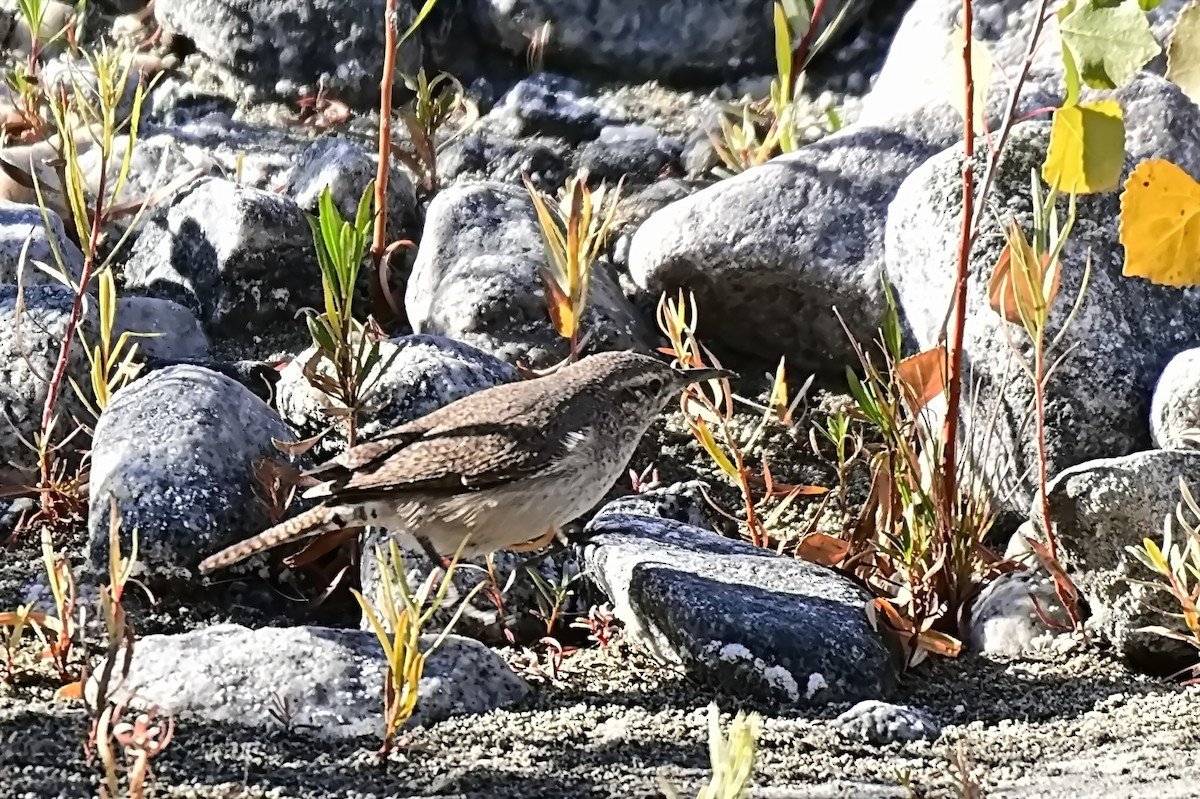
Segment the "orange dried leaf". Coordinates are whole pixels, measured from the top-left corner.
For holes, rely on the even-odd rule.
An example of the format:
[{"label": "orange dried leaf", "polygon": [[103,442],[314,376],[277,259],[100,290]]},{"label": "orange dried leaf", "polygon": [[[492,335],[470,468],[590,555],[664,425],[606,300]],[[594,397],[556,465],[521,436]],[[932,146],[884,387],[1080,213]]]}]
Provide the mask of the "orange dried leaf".
[{"label": "orange dried leaf", "polygon": [[962,647],[961,641],[947,634],[931,630],[927,630],[917,635],[917,643],[920,648],[945,657],[956,657],[960,654]]},{"label": "orange dried leaf", "polygon": [[78,680],[59,687],[54,693],[53,700],[78,700],[83,698],[83,689],[84,685],[82,680]]},{"label": "orange dried leaf", "polygon": [[844,560],[849,551],[849,543],[843,539],[821,533],[813,533],[803,538],[796,551],[796,556],[801,559],[824,566],[836,566]]},{"label": "orange dried leaf", "polygon": [[[1060,271],[1056,262],[1052,275],[1047,275],[1049,253],[1043,253],[1038,264],[1038,258],[1020,226],[1013,221],[1007,235],[1007,242],[988,282],[988,294],[991,307],[1008,321],[1017,324],[1023,324],[1022,316],[1030,317],[1038,307],[1050,307],[1060,288]],[[1050,286],[1045,286],[1047,277],[1050,277]]]},{"label": "orange dried leaf", "polygon": [[551,272],[543,267],[540,272],[547,297],[547,307],[556,331],[564,338],[569,338],[577,332],[578,320],[575,315],[569,296],[564,292]]},{"label": "orange dried leaf", "polygon": [[904,359],[897,365],[895,375],[902,387],[913,411],[917,412],[923,408],[935,397],[943,392],[947,383],[947,353],[944,345],[940,345]]}]

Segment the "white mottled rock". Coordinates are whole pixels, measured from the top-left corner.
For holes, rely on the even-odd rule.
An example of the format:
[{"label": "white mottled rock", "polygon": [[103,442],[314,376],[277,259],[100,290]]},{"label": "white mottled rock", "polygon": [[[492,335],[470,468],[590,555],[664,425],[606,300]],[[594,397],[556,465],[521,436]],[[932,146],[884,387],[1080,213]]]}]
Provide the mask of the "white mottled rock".
[{"label": "white mottled rock", "polygon": [[1150,417],[1150,430],[1155,446],[1162,449],[1200,447],[1200,347],[1181,352],[1170,360],[1158,379],[1151,402]]},{"label": "white mottled rock", "polygon": [[[1016,571],[998,577],[985,587],[972,605],[967,627],[967,637],[971,650],[987,654],[1014,657],[1039,647],[1071,624],[1057,596],[1053,581],[1039,568]],[[1053,630],[1044,623],[1038,609],[1059,626],[1060,630]]]},{"label": "white mottled rock", "polygon": [[920,740],[936,740],[941,734],[941,726],[932,716],[918,708],[875,700],[863,700],[838,716],[833,723],[834,729],[844,737],[877,745],[885,745],[897,742]]},{"label": "white mottled rock", "polygon": [[[233,724],[264,730],[282,726],[274,714],[285,702],[291,713],[290,726],[329,739],[381,736],[384,728],[382,695],[386,661],[375,634],[360,631],[312,626],[252,629],[232,624],[222,624],[181,634],[139,637],[130,674],[114,693],[114,700],[132,696],[131,705],[138,710],[155,703],[162,712],[218,724]],[[456,715],[478,714],[522,700],[529,690],[498,655],[475,641],[450,635],[425,663],[411,726],[430,724]],[[96,676],[87,684],[90,697],[96,695]],[[422,647],[431,646],[434,636],[423,636]]]},{"label": "white mottled rock", "polygon": [[[54,240],[53,248],[47,236],[45,220],[38,206],[0,200],[0,283],[16,285],[19,281],[26,286],[51,284],[62,285],[33,262],[40,262],[58,270],[59,265],[53,252],[56,247],[73,279],[78,280],[83,266],[83,255],[79,248],[66,236],[62,220],[53,210],[46,210]],[[24,268],[21,268],[21,255],[27,240],[29,241]]]}]

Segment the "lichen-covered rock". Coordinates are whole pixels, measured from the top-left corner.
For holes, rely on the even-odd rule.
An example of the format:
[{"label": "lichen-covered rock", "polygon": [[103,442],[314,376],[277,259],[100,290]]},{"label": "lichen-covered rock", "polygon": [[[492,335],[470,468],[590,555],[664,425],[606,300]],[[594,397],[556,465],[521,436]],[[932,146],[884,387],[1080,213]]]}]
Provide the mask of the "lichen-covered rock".
[{"label": "lichen-covered rock", "polygon": [[[381,345],[383,373],[374,379],[372,393],[360,418],[358,441],[370,440],[386,430],[414,420],[471,393],[520,378],[515,368],[493,356],[468,345],[446,338],[422,335],[395,337]],[[276,405],[283,417],[306,438],[320,433],[334,423],[334,429],[323,437],[310,452],[321,460],[345,449],[346,439],[342,426],[322,409],[327,405],[342,409],[340,403],[313,388],[304,376],[304,366],[315,353],[313,347],[302,352],[283,369],[277,386]],[[322,359],[317,372],[332,376],[330,363]]]},{"label": "lichen-covered rock", "polygon": [[[493,182],[455,184],[439,193],[428,208],[422,243],[406,291],[405,304],[414,332],[445,336],[466,342],[510,362],[522,357],[536,368],[558,362],[567,357],[569,346],[551,325],[539,272],[546,264],[546,256],[531,199],[525,189]],[[643,349],[644,332],[635,311],[620,290],[604,262],[595,264],[583,330],[591,334],[590,351]]]},{"label": "lichen-covered rock", "polygon": [[[466,6],[483,38],[516,55],[524,56],[535,38],[544,34],[543,27],[550,25],[543,50],[546,61],[576,69],[595,68],[610,76],[648,80],[675,77],[710,77],[773,66],[771,6],[750,0],[660,0],[651,4],[636,0],[603,0],[599,2],[569,2],[565,0],[470,0]],[[823,29],[845,11],[850,22],[870,4],[865,0],[841,0],[824,4],[825,11],[817,24]]]},{"label": "lichen-covered rock", "polygon": [[[37,267],[34,262],[40,262],[57,270],[60,266],[53,251],[56,247],[72,279],[78,280],[83,266],[83,255],[79,248],[66,236],[62,219],[52,210],[46,210],[55,242],[53,247],[46,234],[46,227],[41,210],[38,206],[0,200],[0,284],[16,285],[19,281],[26,286],[51,284],[60,285],[56,279]],[[23,270],[21,266],[21,255],[24,250],[26,259]]]},{"label": "lichen-covered rock", "polygon": [[146,222],[124,267],[128,290],[173,300],[194,311],[210,332],[239,333],[265,329],[273,323],[296,324],[295,313],[301,307],[318,307],[322,302],[320,274],[310,227],[301,209],[289,197],[216,178],[204,178],[176,196],[168,208],[162,209]]},{"label": "lichen-covered rock", "polygon": [[887,650],[867,620],[864,609],[870,597],[864,589],[831,570],[667,519],[618,512],[603,510],[587,525],[585,557],[590,574],[613,601],[615,616],[625,624],[627,633],[661,658],[681,664],[693,679],[765,701],[797,705],[814,705],[879,697],[889,691],[895,682]]},{"label": "lichen-covered rock", "polygon": [[[385,4],[373,2],[341,2],[337,0],[274,0],[270,4],[246,0],[157,0],[154,11],[157,22],[167,30],[185,37],[225,76],[231,78],[243,94],[296,99],[303,91],[315,91],[319,84],[341,101],[362,107],[378,106],[379,82],[385,59]],[[421,36],[412,36],[397,48],[396,68],[399,73],[415,74],[422,61]],[[401,33],[414,21],[416,11],[409,3],[398,3],[394,26]]]},{"label": "lichen-covered rock", "polygon": [[1150,431],[1155,446],[1162,449],[1200,447],[1200,348],[1184,351],[1170,360],[1157,381],[1151,401],[1150,418]]},{"label": "lichen-covered rock", "polygon": [[875,700],[862,700],[837,717],[833,723],[834,729],[842,736],[850,739],[879,745],[918,740],[936,740],[941,734],[941,726],[932,716],[918,708]]},{"label": "lichen-covered rock", "polygon": [[[139,637],[128,677],[112,692],[115,702],[126,698],[137,711],[156,704],[162,712],[215,724],[235,724],[265,731],[285,725],[329,740],[383,735],[383,691],[387,662],[374,633],[314,626],[250,629],[234,624],[222,624],[180,634]],[[451,635],[427,658],[419,685],[417,705],[408,726],[428,725],[457,715],[480,714],[521,701],[529,688],[495,653],[475,641]],[[421,648],[431,647],[435,636],[422,636]],[[97,691],[96,676],[88,684],[89,697]]]},{"label": "lichen-covered rock", "polygon": [[[1090,461],[1062,471],[1049,485],[1050,514],[1056,526],[1060,558],[1087,600],[1093,613],[1088,625],[1112,643],[1117,652],[1142,667],[1157,673],[1168,673],[1183,665],[1181,658],[1194,660],[1194,648],[1152,632],[1143,632],[1138,629],[1151,624],[1181,630],[1182,621],[1157,612],[1156,607],[1178,612],[1169,594],[1152,590],[1138,581],[1156,582],[1160,580],[1125,548],[1140,545],[1145,537],[1162,544],[1164,524],[1181,502],[1180,479],[1195,493],[1200,493],[1200,452],[1180,450],[1152,450],[1115,458]],[[1034,530],[1042,530],[1040,501],[1035,501],[1031,514]],[[1180,524],[1174,520],[1175,540],[1182,542]]]},{"label": "lichen-covered rock", "polygon": [[[1200,346],[1200,328],[1183,321],[1200,317],[1200,289],[1178,290],[1123,275],[1124,251],[1118,239],[1119,198],[1116,192],[1078,198],[1077,220],[1063,254],[1061,289],[1050,318],[1048,338],[1058,335],[1082,287],[1086,264],[1090,261],[1090,276],[1083,302],[1062,344],[1072,348],[1051,378],[1046,393],[1047,448],[1050,474],[1088,460],[1127,454],[1150,446],[1148,415],[1152,389],[1168,360],[1183,349]],[[1032,498],[1033,486],[1021,477],[1032,474],[1036,456],[1034,425],[1027,420],[1033,394],[1032,383],[1016,363],[1011,342],[1016,342],[1026,360],[1033,358],[1027,337],[1019,325],[1007,323],[990,307],[985,288],[1004,245],[1003,227],[1013,220],[1031,231],[1030,173],[1044,162],[1050,124],[1034,120],[1014,127],[997,174],[991,201],[1002,214],[986,213],[970,260],[964,354],[978,400],[963,405],[965,428],[970,431],[972,407],[977,408],[981,426],[975,431],[975,458],[1002,510],[1023,517]],[[920,348],[929,348],[938,340],[955,281],[953,268],[959,245],[961,222],[961,146],[953,147],[930,159],[904,183],[889,209],[886,242],[887,270],[902,311]],[[1153,75],[1142,75],[1114,95],[1123,106],[1136,107],[1139,115],[1127,112],[1125,175],[1143,158],[1165,158],[1200,176],[1200,140],[1186,131],[1200,127],[1200,110],[1173,85]],[[987,149],[980,139],[975,173],[981,176]]]},{"label": "lichen-covered rock", "polygon": [[192,578],[198,562],[220,549],[262,531],[271,525],[271,517],[255,475],[255,462],[264,457],[298,466],[298,460],[279,451],[271,441],[295,442],[295,435],[268,405],[232,378],[200,367],[181,365],[155,371],[118,392],[98,419],[93,439],[89,485],[89,536],[86,554],[92,566],[103,571],[107,564],[110,514],[114,500],[121,519],[121,549],[128,553],[134,529],[138,536],[138,559],[143,579],[158,582]]}]

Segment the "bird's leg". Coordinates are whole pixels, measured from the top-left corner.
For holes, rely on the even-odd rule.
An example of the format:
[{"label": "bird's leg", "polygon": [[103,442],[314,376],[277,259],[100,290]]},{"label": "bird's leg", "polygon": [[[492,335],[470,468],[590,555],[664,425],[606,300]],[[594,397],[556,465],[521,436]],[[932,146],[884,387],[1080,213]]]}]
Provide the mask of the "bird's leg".
[{"label": "bird's leg", "polygon": [[450,559],[440,554],[427,537],[420,535],[413,535],[424,553],[430,560],[435,569],[439,568],[445,570],[449,568]]},{"label": "bird's leg", "polygon": [[552,529],[545,534],[536,539],[508,548],[512,552],[532,552],[536,550],[543,549],[520,561],[514,569],[518,570],[535,565],[548,557],[566,549],[567,545],[558,538],[558,530]]}]

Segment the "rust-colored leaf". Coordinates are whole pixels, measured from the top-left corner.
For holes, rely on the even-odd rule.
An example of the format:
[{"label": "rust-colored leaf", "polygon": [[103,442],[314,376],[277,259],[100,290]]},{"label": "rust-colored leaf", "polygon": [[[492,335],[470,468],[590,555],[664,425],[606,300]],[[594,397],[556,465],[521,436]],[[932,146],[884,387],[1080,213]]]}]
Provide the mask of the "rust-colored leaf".
[{"label": "rust-colored leaf", "polygon": [[547,296],[547,307],[556,331],[564,338],[569,338],[575,333],[577,326],[577,321],[568,295],[560,286],[550,270],[544,267],[539,271]]},{"label": "rust-colored leaf", "polygon": [[991,307],[1008,321],[1017,324],[1022,324],[1022,314],[1029,318],[1038,307],[1050,307],[1060,288],[1060,270],[1055,263],[1052,275],[1047,275],[1050,253],[1043,253],[1039,260],[1019,224],[1013,221],[1006,236],[1007,242],[988,282],[988,296]]},{"label": "rust-colored leaf", "polygon": [[831,567],[840,564],[845,558],[849,551],[850,546],[847,540],[821,533],[813,533],[803,538],[796,551],[796,556],[801,559],[821,565]]},{"label": "rust-colored leaf", "polygon": [[83,699],[83,689],[84,685],[82,680],[77,680],[57,688],[53,695],[54,700],[62,700],[67,701]]},{"label": "rust-colored leaf", "polygon": [[903,388],[911,409],[915,413],[921,410],[935,397],[944,391],[947,381],[947,352],[943,344],[904,359],[896,366],[895,377]]},{"label": "rust-colored leaf", "polygon": [[917,637],[918,646],[935,654],[945,657],[956,657],[961,653],[962,645],[961,641],[947,634],[933,630],[927,630],[920,633]]}]

